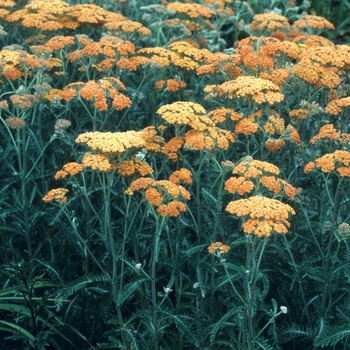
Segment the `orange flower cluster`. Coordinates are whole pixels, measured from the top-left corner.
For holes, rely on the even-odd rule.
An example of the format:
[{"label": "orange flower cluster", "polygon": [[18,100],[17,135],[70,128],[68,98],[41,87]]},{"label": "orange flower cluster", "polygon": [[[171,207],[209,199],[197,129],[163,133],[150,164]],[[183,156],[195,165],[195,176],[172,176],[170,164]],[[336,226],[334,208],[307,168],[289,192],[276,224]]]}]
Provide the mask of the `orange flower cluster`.
[{"label": "orange flower cluster", "polygon": [[185,168],[180,168],[182,169],[173,172],[169,178],[169,182],[170,181],[176,184],[184,183],[185,184],[191,184],[192,182],[192,174],[189,170]]},{"label": "orange flower cluster", "polygon": [[154,126],[150,126],[145,128],[142,130],[142,138],[144,139],[145,143],[145,148],[149,151],[157,152],[161,152],[162,148],[165,144],[165,142],[164,138],[158,135],[157,136],[157,131],[156,131]]},{"label": "orange flower cluster", "polygon": [[268,34],[270,34],[274,32],[275,31],[283,29],[284,30],[288,30],[290,27],[290,25],[287,18],[281,15],[280,15],[273,13],[266,13],[262,14],[258,14],[254,15],[253,19],[249,26],[252,31],[261,32]]},{"label": "orange flower cluster", "polygon": [[153,206],[157,206],[157,212],[162,216],[178,216],[182,212],[187,211],[185,204],[179,200],[190,200],[190,193],[182,186],[174,183],[174,182],[166,180],[159,180],[157,181],[150,178],[139,178],[131,183],[129,188],[124,192],[129,195],[133,195],[135,191],[144,191],[145,199]]},{"label": "orange flower cluster", "polygon": [[252,100],[258,104],[262,104],[267,103],[271,105],[277,103],[282,102],[285,96],[279,91],[281,91],[280,87],[273,83],[272,81],[251,76],[241,76],[236,79],[229,81],[217,86],[210,89],[210,96],[215,97],[225,97],[229,99],[235,99],[237,98],[245,100]]},{"label": "orange flower cluster", "polygon": [[30,94],[26,94],[20,95],[15,94],[10,96],[10,99],[13,105],[14,106],[21,109],[28,109],[32,107],[33,105],[34,104],[39,102],[38,98],[35,96]]},{"label": "orange flower cluster", "polygon": [[216,52],[207,56],[206,59],[205,64],[203,64],[196,69],[197,75],[212,74],[220,74],[221,72],[225,72],[229,78],[235,78],[239,76],[242,72],[241,68],[237,66],[240,60],[240,55],[236,54],[227,54],[220,52]]},{"label": "orange flower cluster", "polygon": [[[120,56],[125,56],[135,54],[135,47],[132,42],[123,39],[115,36],[106,35],[99,40],[99,42],[90,41],[90,40],[84,37],[78,37],[78,42],[85,47],[66,54],[66,56],[70,61],[72,63],[77,62],[81,62],[81,64],[84,64],[84,59],[99,61],[98,63],[105,67],[114,63],[116,58]],[[101,57],[103,59],[101,62]]]},{"label": "orange flower cluster", "polygon": [[272,72],[268,73],[264,73],[264,72],[260,74],[260,78],[271,80],[274,84],[279,85],[281,85],[287,81],[290,76],[290,68],[277,68],[279,69],[274,69]]},{"label": "orange flower cluster", "polygon": [[305,120],[310,112],[310,111],[306,109],[297,109],[289,112],[289,116],[291,117],[295,117],[301,120]]},{"label": "orange flower cluster", "polygon": [[12,81],[16,80],[22,76],[22,72],[18,69],[14,67],[8,66],[10,67],[5,67],[2,73],[3,76],[7,79]]},{"label": "orange flower cluster", "polygon": [[[158,109],[156,113],[162,115],[160,116],[170,124],[179,125],[188,125],[196,129],[197,124],[202,124],[202,121],[205,116],[206,111],[200,104],[191,102],[182,102],[178,101],[171,104],[164,105]],[[214,125],[208,117],[206,121],[210,126]]]},{"label": "orange flower cluster", "polygon": [[269,152],[273,153],[277,152],[282,149],[285,145],[286,144],[285,140],[281,139],[273,140],[274,139],[270,139],[266,141],[264,145],[268,150]]},{"label": "orange flower cluster", "polygon": [[173,11],[177,13],[183,14],[191,18],[200,18],[198,17],[208,18],[208,19],[216,15],[216,12],[203,5],[202,5],[195,3],[188,3],[172,2],[167,4],[167,9]]},{"label": "orange flower cluster", "polygon": [[68,46],[75,44],[75,41],[73,36],[66,36],[58,35],[60,36],[55,36],[48,40],[44,45],[45,47],[49,48],[54,51],[58,51],[63,49]]},{"label": "orange flower cluster", "polygon": [[84,167],[88,167],[92,169],[93,170],[99,170],[103,172],[109,172],[114,170],[115,169],[115,165],[110,163],[109,158],[107,154],[93,154],[89,152],[85,153],[82,159],[81,163]]},{"label": "orange flower cluster", "polygon": [[206,131],[200,130],[189,130],[185,135],[185,147],[191,149],[198,150],[207,149],[211,149],[215,146],[221,149],[228,149],[229,145],[235,141],[235,137],[231,133],[226,130],[218,128],[210,127]]},{"label": "orange flower cluster", "polygon": [[81,164],[74,162],[70,162],[72,163],[68,163],[63,166],[63,170],[58,171],[55,175],[54,177],[55,179],[56,180],[67,177],[69,175],[73,176],[78,174],[78,173],[82,172],[84,168],[83,167]]},{"label": "orange flower cluster", "polygon": [[301,60],[292,67],[292,71],[294,75],[313,85],[317,88],[321,87],[322,85],[327,87],[331,89],[339,85],[341,81],[339,76],[329,68],[323,66],[317,63],[313,62],[308,58]]},{"label": "orange flower cluster", "polygon": [[174,137],[169,140],[164,146],[162,150],[162,153],[166,155],[167,155],[168,158],[174,162],[176,162],[178,159],[178,153],[177,155],[178,150],[182,147],[185,141],[184,142],[184,137],[178,136],[179,137]]},{"label": "orange flower cluster", "polygon": [[68,189],[60,188],[56,188],[58,189],[53,189],[48,192],[48,194],[43,197],[43,201],[48,202],[52,202],[50,201],[56,202],[62,204],[66,202],[67,200],[66,193],[70,191]]},{"label": "orange flower cluster", "polygon": [[145,142],[142,136],[142,132],[130,131],[124,132],[90,132],[84,133],[79,135],[75,141],[75,142],[84,144],[93,150],[98,151],[104,153],[114,153],[119,154],[131,150],[141,148],[145,146]]},{"label": "orange flower cluster", "polygon": [[99,6],[91,4],[85,4],[70,6],[63,0],[50,0],[50,2],[43,0],[33,0],[21,9],[7,15],[4,19],[9,22],[18,22],[19,25],[29,28],[37,28],[46,31],[56,31],[65,28],[73,30],[84,24],[93,24],[98,25],[110,22],[126,20],[126,18],[122,15],[105,10]]},{"label": "orange flower cluster", "polygon": [[209,112],[208,115],[212,120],[215,124],[226,121],[229,118],[234,121],[238,121],[244,117],[239,113],[229,108],[221,107]]},{"label": "orange flower cluster", "polygon": [[112,99],[112,105],[115,109],[120,110],[130,107],[132,103],[131,99],[118,91],[119,90],[126,90],[126,88],[119,79],[113,77],[100,79],[98,82],[92,81],[94,80],[88,82],[81,88],[79,93],[81,97],[85,99],[90,101],[94,101],[94,105],[99,111],[103,111],[108,110],[107,96]]},{"label": "orange flower cluster", "polygon": [[310,162],[304,166],[304,173],[310,172],[316,168],[320,168],[322,172],[329,173],[335,170],[343,177],[350,177],[350,152],[342,150],[337,150],[333,153],[328,153],[321,157],[316,159],[315,162]]},{"label": "orange flower cluster", "polygon": [[292,207],[277,200],[259,196],[254,196],[247,199],[242,199],[230,202],[227,206],[225,210],[230,213],[239,217],[248,217],[242,226],[245,233],[254,234],[260,237],[264,236],[266,237],[270,236],[272,232],[281,233],[279,234],[287,233],[290,224],[288,220],[290,214],[295,215],[295,212]]},{"label": "orange flower cluster", "polygon": [[255,187],[253,182],[245,177],[241,176],[242,177],[232,177],[228,179],[225,183],[224,190],[225,190],[231,193],[237,193],[242,196],[243,195],[247,193],[250,193],[254,188]]},{"label": "orange flower cluster", "polygon": [[17,117],[9,117],[11,118],[6,118],[5,121],[7,126],[12,129],[23,129],[21,128],[25,127],[26,123],[25,121]]},{"label": "orange flower cluster", "polygon": [[253,160],[253,158],[249,157],[248,158],[248,159],[241,162],[232,170],[232,174],[239,175],[249,178],[255,178],[262,175],[279,175],[280,171],[278,167],[270,163],[262,161],[257,160]]},{"label": "orange flower cluster", "polygon": [[255,160],[247,160],[249,161],[244,161],[235,166],[232,172],[235,175],[241,175],[238,177],[230,177],[225,183],[224,190],[234,194],[235,193],[242,195],[250,193],[255,189],[257,191],[261,191],[263,186],[275,195],[280,195],[285,194],[290,199],[294,200],[295,196],[300,190],[294,187],[284,180],[276,177],[279,173],[279,169],[271,163]]},{"label": "orange flower cluster", "polygon": [[285,131],[285,123],[284,119],[280,117],[280,116],[277,112],[273,111],[271,111],[272,114],[268,117],[268,121],[265,123],[264,128],[265,132],[270,135],[282,135]]},{"label": "orange flower cluster", "polygon": [[322,139],[325,139],[334,140],[338,139],[340,135],[335,128],[333,124],[327,124],[323,126],[320,129],[319,133],[313,137],[310,141],[313,144]]},{"label": "orange flower cluster", "polygon": [[171,92],[175,92],[179,90],[180,88],[184,88],[188,85],[183,81],[178,79],[167,79],[166,81],[164,80],[160,80],[155,83],[155,85],[157,89],[161,89],[165,87],[166,85],[167,90]]},{"label": "orange flower cluster", "polygon": [[341,113],[342,109],[350,106],[350,97],[345,97],[336,100],[330,101],[325,109],[326,112],[331,114],[333,115],[337,115]]},{"label": "orange flower cluster", "polygon": [[104,26],[111,34],[119,37],[123,37],[123,36],[129,39],[134,35],[132,34],[138,34],[144,37],[147,36],[151,35],[152,32],[147,28],[142,25],[141,23],[129,20],[124,20],[126,21],[111,22],[104,24]]},{"label": "orange flower cluster", "polygon": [[151,174],[153,173],[153,169],[145,162],[135,157],[133,157],[129,160],[125,160],[121,162],[118,166],[118,168],[117,172],[121,175],[125,176],[126,177],[134,177],[138,173],[142,176],[146,176]]},{"label": "orange flower cluster", "polygon": [[324,18],[319,16],[313,15],[304,15],[302,18],[294,22],[294,26],[295,26],[302,29],[307,28],[322,29],[329,29],[334,30],[335,28],[333,24]]},{"label": "orange flower cluster", "polygon": [[227,253],[230,249],[230,247],[226,245],[225,245],[221,242],[214,242],[210,246],[209,245],[207,249],[209,253],[215,255],[219,257],[223,254]]}]

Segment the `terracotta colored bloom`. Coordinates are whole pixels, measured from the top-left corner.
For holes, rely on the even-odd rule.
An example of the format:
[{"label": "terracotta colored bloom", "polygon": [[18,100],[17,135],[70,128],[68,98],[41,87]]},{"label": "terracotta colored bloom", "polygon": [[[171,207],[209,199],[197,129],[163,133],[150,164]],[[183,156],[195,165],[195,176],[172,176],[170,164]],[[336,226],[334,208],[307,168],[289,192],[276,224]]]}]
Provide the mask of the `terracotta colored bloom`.
[{"label": "terracotta colored bloom", "polygon": [[54,51],[62,50],[64,48],[71,45],[75,44],[74,37],[72,36],[54,36],[44,44],[44,46],[49,48]]},{"label": "terracotta colored bloom", "polygon": [[237,193],[241,195],[243,195],[247,193],[250,193],[254,188],[254,183],[250,180],[244,177],[240,177],[236,178],[237,177],[231,177],[225,182],[225,186],[224,189],[229,192],[232,193]]},{"label": "terracotta colored bloom", "polygon": [[281,135],[284,133],[285,129],[285,123],[284,119],[280,117],[280,115],[276,112],[272,111],[272,114],[268,117],[268,121],[265,123],[264,128],[267,134],[272,135]]},{"label": "terracotta colored bloom", "polygon": [[99,170],[103,172],[109,172],[114,170],[116,167],[112,164],[110,162],[107,155],[105,154],[94,154],[87,152],[83,157],[81,163],[84,167],[88,167],[92,169],[93,170]]},{"label": "terracotta colored bloom", "polygon": [[252,158],[248,159],[241,162],[232,170],[232,174],[239,175],[243,176],[247,178],[253,178],[257,177],[261,175],[277,175],[281,172],[280,171],[278,167],[270,163],[262,161],[257,160],[253,160]]},{"label": "terracotta colored bloom", "polygon": [[277,200],[259,196],[254,196],[247,199],[242,199],[230,202],[227,206],[225,210],[230,213],[237,216],[246,218],[246,221],[242,225],[244,233],[254,234],[260,237],[263,236],[269,237],[272,232],[281,233],[287,233],[290,223],[287,221],[290,214],[294,215],[295,213],[292,207]]},{"label": "terracotta colored bloom", "polygon": [[163,80],[157,81],[155,85],[157,89],[161,89],[165,87],[166,87],[168,91],[172,92],[176,92],[177,91],[181,88],[185,88],[187,85],[186,83],[181,80],[175,79],[169,79],[165,81]]},{"label": "terracotta colored bloom", "polygon": [[339,134],[335,128],[333,124],[327,124],[323,126],[320,129],[319,133],[313,137],[310,141],[313,144],[320,140],[325,139],[334,140],[338,139],[340,135]]},{"label": "terracotta colored bloom", "polygon": [[270,80],[275,84],[277,85],[281,85],[287,81],[290,76],[290,69],[288,68],[277,68],[279,69],[274,69],[272,72],[268,73],[263,73],[259,76],[262,78]]},{"label": "terracotta colored bloom", "polygon": [[324,18],[319,16],[313,15],[304,15],[302,18],[294,22],[294,24],[296,27],[304,29],[304,28],[325,29],[329,29],[334,30],[335,28],[333,24]]},{"label": "terracotta colored bloom", "polygon": [[151,205],[156,206],[160,206],[162,202],[163,199],[161,194],[155,187],[151,187],[145,190],[145,197],[146,199]]},{"label": "terracotta colored bloom", "polygon": [[125,192],[126,194],[133,195],[135,191],[145,191],[145,197],[148,202],[153,206],[158,207],[156,211],[162,216],[178,216],[182,212],[186,211],[186,206],[179,200],[183,199],[188,200],[190,199],[190,193],[183,187],[170,181],[166,180],[159,180],[157,181],[150,178],[139,178],[131,183],[129,187]]},{"label": "terracotta colored bloom", "polygon": [[314,162],[310,162],[306,164],[304,168],[304,172],[307,173],[312,171],[315,167],[315,163]]},{"label": "terracotta colored bloom", "polygon": [[226,121],[229,118],[234,121],[238,121],[244,117],[239,113],[229,108],[221,107],[216,109],[209,112],[208,115],[213,121],[215,124]]},{"label": "terracotta colored bloom", "polygon": [[301,141],[300,136],[297,130],[290,124],[289,124],[286,129],[284,136],[286,139],[293,140],[291,141],[295,144],[297,144]]},{"label": "terracotta colored bloom", "polygon": [[158,135],[157,131],[154,126],[150,126],[145,128],[142,130],[142,138],[144,139],[145,143],[145,148],[149,151],[160,152],[165,144],[165,142],[164,138]]},{"label": "terracotta colored bloom", "polygon": [[348,170],[345,170],[345,168],[349,168],[350,162],[350,152],[343,150],[337,150],[333,153],[328,153],[321,157],[316,159],[315,162],[311,162],[306,165],[303,172],[308,172],[312,171],[315,167],[320,168],[323,172],[328,173],[336,169],[341,176],[347,176]]},{"label": "terracotta colored bloom", "polygon": [[259,179],[260,184],[267,188],[269,191],[273,192],[274,195],[277,195],[281,193],[284,193],[289,199],[294,200],[295,196],[303,189],[299,188],[296,188],[291,185],[286,181],[282,179],[280,179],[274,176],[264,176]]},{"label": "terracotta colored bloom", "polygon": [[241,134],[250,135],[256,133],[259,129],[259,124],[256,123],[249,119],[242,119],[237,122],[237,123],[234,130],[236,134]]},{"label": "terracotta colored bloom", "polygon": [[8,66],[10,67],[5,67],[5,68],[2,73],[3,76],[9,80],[16,80],[21,77],[22,74],[20,70],[14,67],[12,67]]},{"label": "terracotta colored bloom", "polygon": [[264,143],[265,146],[268,150],[269,152],[274,153],[280,150],[284,147],[285,143],[286,143],[285,140],[281,139],[274,140],[270,139]]},{"label": "terracotta colored bloom", "polygon": [[34,104],[39,102],[38,98],[36,96],[28,94],[24,94],[22,95],[11,95],[10,98],[11,101],[14,106],[19,108],[22,109],[27,109],[32,107],[33,105]]},{"label": "terracotta colored bloom", "polygon": [[66,193],[70,191],[68,189],[60,188],[56,188],[58,189],[53,189],[49,191],[47,195],[43,197],[43,201],[48,202],[52,202],[50,201],[56,202],[62,204],[66,202],[67,200]]},{"label": "terracotta colored bloom", "polygon": [[79,135],[75,141],[75,142],[84,144],[93,150],[102,152],[103,153],[122,153],[129,150],[141,148],[145,146],[145,142],[142,137],[142,132],[130,131],[124,132],[90,132],[84,133]]},{"label": "terracotta colored bloom", "polygon": [[185,212],[187,209],[184,203],[174,200],[176,201],[172,201],[167,204],[163,204],[158,207],[156,211],[162,216],[167,216],[176,217],[180,215],[182,213],[180,212]]},{"label": "terracotta colored bloom", "polygon": [[117,172],[122,175],[127,177],[131,177],[136,175],[138,173],[142,176],[146,176],[151,174],[153,173],[153,169],[145,162],[135,157],[133,157],[129,160],[125,160],[123,161],[119,164]]},{"label": "terracotta colored bloom", "polygon": [[295,109],[297,110],[292,110],[289,112],[289,116],[291,117],[295,117],[301,120],[302,120],[306,119],[310,111],[306,109]]},{"label": "terracotta colored bloom", "polygon": [[6,100],[1,100],[0,103],[0,110],[3,109],[8,109],[9,105],[8,107],[8,104]]},{"label": "terracotta colored bloom", "polygon": [[184,138],[185,137],[174,137],[167,142],[164,146],[161,152],[168,156],[168,158],[172,160],[174,162],[178,160],[178,155],[177,153],[180,148],[182,148],[183,145],[185,141]]},{"label": "terracotta colored bloom", "polygon": [[230,247],[226,245],[225,245],[221,242],[215,242],[210,245],[207,249],[210,254],[214,254],[215,255],[220,256],[223,254],[227,253],[230,249]]},{"label": "terracotta colored bloom", "polygon": [[345,97],[336,100],[330,101],[325,110],[326,112],[331,114],[333,115],[337,115],[341,113],[342,109],[350,106],[350,97]]},{"label": "terracotta colored bloom", "polygon": [[198,130],[189,130],[185,135],[185,147],[189,149],[199,150],[208,149],[212,149],[214,146],[214,140],[209,136],[208,136],[206,132]]},{"label": "terracotta colored bloom", "polygon": [[184,183],[185,184],[191,184],[192,182],[192,174],[188,169],[182,168],[181,169],[173,172],[169,178],[169,182],[170,181],[176,184]]},{"label": "terracotta colored bloom", "polygon": [[12,129],[23,129],[21,128],[25,127],[26,123],[25,121],[17,117],[9,117],[11,118],[6,118],[5,121],[8,127]]}]

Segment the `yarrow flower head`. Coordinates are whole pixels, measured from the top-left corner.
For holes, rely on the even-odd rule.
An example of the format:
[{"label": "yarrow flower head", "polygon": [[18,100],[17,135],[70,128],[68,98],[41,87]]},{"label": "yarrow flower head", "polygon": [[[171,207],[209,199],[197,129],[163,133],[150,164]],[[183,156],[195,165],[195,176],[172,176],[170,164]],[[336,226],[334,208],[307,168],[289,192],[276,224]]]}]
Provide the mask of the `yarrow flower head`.
[{"label": "yarrow flower head", "polygon": [[189,192],[184,187],[169,180],[154,180],[151,178],[142,177],[132,182],[129,187],[125,192],[127,195],[133,195],[137,191],[143,192],[147,201],[153,206],[157,207],[156,212],[163,216],[178,216],[182,212],[187,210],[185,205],[181,200],[188,200],[191,198]]},{"label": "yarrow flower head", "polygon": [[21,128],[25,127],[26,123],[25,121],[17,117],[8,117],[10,118],[6,118],[5,121],[8,127],[12,129],[23,129]]},{"label": "yarrow flower head", "polygon": [[145,142],[142,136],[142,132],[132,131],[128,131],[124,132],[90,132],[84,133],[79,135],[75,141],[75,142],[84,144],[93,150],[98,151],[104,153],[112,153],[119,154],[129,150],[137,149],[141,148],[145,146]]},{"label": "yarrow flower head", "polygon": [[227,206],[225,210],[230,213],[239,217],[244,217],[245,219],[244,223],[242,224],[243,232],[250,234],[254,234],[260,237],[264,236],[268,237],[274,232],[282,234],[287,233],[290,224],[288,220],[290,214],[294,215],[295,213],[294,209],[288,205],[283,203],[278,200],[259,196],[254,196],[247,199],[242,199],[230,202]]},{"label": "yarrow flower head", "polygon": [[284,97],[279,86],[275,84],[271,81],[266,79],[258,78],[251,76],[239,76],[237,79],[229,81],[215,87],[205,88],[205,92],[209,92],[209,96],[216,98],[221,97],[225,97],[229,99],[242,99],[246,101],[250,99],[258,104],[262,104],[266,103],[271,105],[276,103],[283,102]]},{"label": "yarrow flower head", "polygon": [[65,203],[67,200],[66,193],[70,191],[68,189],[60,188],[56,188],[58,189],[53,189],[49,191],[47,195],[43,197],[43,201],[48,202],[55,202],[61,204]]},{"label": "yarrow flower head", "polygon": [[310,162],[306,164],[304,168],[304,172],[306,173],[319,169],[325,173],[329,173],[336,170],[341,177],[350,177],[350,152],[343,150],[337,150],[333,153],[328,153],[321,157],[316,159],[315,162]]},{"label": "yarrow flower head", "polygon": [[227,253],[230,249],[230,247],[226,245],[221,242],[214,242],[210,246],[209,245],[207,249],[209,253],[218,256],[216,257],[220,257],[224,254]]}]

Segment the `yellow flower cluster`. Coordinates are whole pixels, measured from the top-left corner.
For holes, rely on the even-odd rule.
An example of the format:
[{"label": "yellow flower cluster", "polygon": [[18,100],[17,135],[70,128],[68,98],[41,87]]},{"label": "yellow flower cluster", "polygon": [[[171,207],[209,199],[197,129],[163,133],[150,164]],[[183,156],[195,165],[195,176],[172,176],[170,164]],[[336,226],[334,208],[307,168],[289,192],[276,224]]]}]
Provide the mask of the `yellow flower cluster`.
[{"label": "yellow flower cluster", "polygon": [[[156,113],[161,115],[161,117],[169,123],[176,125],[188,125],[200,123],[200,117],[205,117],[206,111],[200,104],[191,102],[182,102],[178,101],[171,104],[164,105],[158,109]],[[207,118],[209,123],[213,126],[214,124]]]},{"label": "yellow flower cluster", "polygon": [[213,88],[209,94],[213,97],[219,97],[223,96],[229,99],[234,99],[238,98],[246,100],[252,100],[258,104],[268,103],[270,105],[281,102],[283,101],[284,97],[279,86],[273,83],[272,81],[252,76],[239,76],[237,79],[226,82]]},{"label": "yellow flower cluster", "polygon": [[104,153],[114,153],[119,154],[129,150],[141,148],[145,146],[145,142],[142,136],[142,132],[132,131],[127,131],[125,132],[90,132],[84,133],[79,135],[75,141],[75,142],[84,144],[93,150],[98,151]]}]

